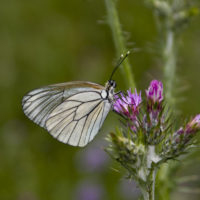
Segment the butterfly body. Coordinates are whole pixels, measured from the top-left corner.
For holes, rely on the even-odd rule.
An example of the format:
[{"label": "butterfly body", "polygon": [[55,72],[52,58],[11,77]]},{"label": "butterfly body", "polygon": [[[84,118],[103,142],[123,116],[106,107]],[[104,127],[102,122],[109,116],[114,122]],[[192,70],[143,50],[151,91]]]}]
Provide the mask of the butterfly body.
[{"label": "butterfly body", "polygon": [[102,125],[106,117],[112,106],[114,98],[114,89],[116,86],[115,81],[109,80],[105,87],[98,84],[89,82],[81,81],[77,81],[46,86],[32,91],[25,95],[22,101],[22,104],[25,115],[37,124],[44,128],[54,137],[61,142],[69,144],[73,146],[84,146],[88,144],[94,137],[98,132]]}]

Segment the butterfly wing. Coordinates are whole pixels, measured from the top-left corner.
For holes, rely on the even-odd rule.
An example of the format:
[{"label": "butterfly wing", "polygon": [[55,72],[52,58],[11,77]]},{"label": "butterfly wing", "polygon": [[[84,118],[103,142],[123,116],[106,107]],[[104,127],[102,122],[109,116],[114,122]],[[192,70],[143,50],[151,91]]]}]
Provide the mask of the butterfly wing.
[{"label": "butterfly wing", "polygon": [[64,90],[62,90],[49,86],[46,87],[34,90],[30,92],[23,98],[22,103],[23,110],[26,116],[36,123],[37,124],[44,128],[45,128],[45,123],[47,118],[51,111],[61,103],[62,103],[63,96]]},{"label": "butterfly wing", "polygon": [[37,124],[44,128],[48,130],[52,136],[56,138],[60,141],[75,146],[84,146],[92,140],[97,133],[101,127],[111,107],[110,102],[106,99],[102,99],[101,95],[101,91],[106,88],[100,85],[88,82],[69,82],[71,83],[66,83],[48,86],[43,88],[34,90],[30,92],[24,97],[22,102],[24,113],[32,120]]},{"label": "butterfly wing", "polygon": [[107,100],[103,100],[100,93],[95,91],[85,91],[87,92],[82,92],[69,97],[61,104],[52,111],[47,120],[46,125],[47,129],[50,133],[52,135],[60,141],[75,146],[84,146],[90,142],[94,137],[97,133],[101,127],[110,109],[111,105]]}]

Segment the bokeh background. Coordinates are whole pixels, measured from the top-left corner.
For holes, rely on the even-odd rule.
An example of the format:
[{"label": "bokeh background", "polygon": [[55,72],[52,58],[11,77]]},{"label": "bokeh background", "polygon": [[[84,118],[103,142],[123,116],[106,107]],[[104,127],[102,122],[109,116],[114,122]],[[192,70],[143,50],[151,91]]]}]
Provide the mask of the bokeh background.
[{"label": "bokeh background", "polygon": [[[63,0],[0,0],[0,7],[0,125],[0,199],[5,200],[88,200],[122,200],[137,199],[139,191],[134,183],[125,179],[125,173],[119,173],[119,166],[109,158],[103,149],[106,144],[105,136],[118,125],[118,117],[111,112],[95,140],[85,148],[76,148],[60,143],[54,139],[44,130],[27,119],[22,112],[21,101],[24,94],[33,89],[45,85],[76,80],[86,80],[102,84],[106,82],[113,68],[115,58],[115,51],[110,30],[105,21],[106,13],[104,1],[84,0],[69,1]],[[158,54],[156,52],[158,43],[157,38],[157,33],[152,13],[141,0],[120,0],[118,6],[120,19],[129,41],[128,47],[139,49],[129,57],[133,69],[138,89],[145,89],[152,78],[161,78],[161,67]],[[179,52],[177,73],[183,87],[188,86],[179,96],[185,100],[179,102],[178,106],[181,112],[181,119],[200,112],[200,60],[199,56],[200,50],[200,18],[198,15],[182,35]],[[200,176],[200,150],[198,150],[183,162],[182,166],[173,178],[190,175]],[[181,185],[174,191],[172,199],[199,199],[200,178],[187,184],[197,192],[185,191]],[[119,71],[115,76],[119,90],[127,89]]]}]

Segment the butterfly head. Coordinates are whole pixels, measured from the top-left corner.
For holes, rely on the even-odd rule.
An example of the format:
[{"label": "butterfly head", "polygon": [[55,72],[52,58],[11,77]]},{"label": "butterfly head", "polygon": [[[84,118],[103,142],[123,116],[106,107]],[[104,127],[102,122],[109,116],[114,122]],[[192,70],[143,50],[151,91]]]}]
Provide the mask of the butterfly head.
[{"label": "butterfly head", "polygon": [[110,84],[110,88],[116,88],[116,82],[113,80],[109,80],[108,83],[109,86]]},{"label": "butterfly head", "polygon": [[116,87],[116,82],[114,80],[110,80],[106,83],[105,90],[107,94],[106,96],[108,97],[105,97],[111,101],[113,101],[114,91],[114,90]]},{"label": "butterfly head", "polygon": [[105,88],[106,86],[106,91],[110,91],[115,89],[116,87],[116,82],[114,80],[109,80],[106,84]]}]

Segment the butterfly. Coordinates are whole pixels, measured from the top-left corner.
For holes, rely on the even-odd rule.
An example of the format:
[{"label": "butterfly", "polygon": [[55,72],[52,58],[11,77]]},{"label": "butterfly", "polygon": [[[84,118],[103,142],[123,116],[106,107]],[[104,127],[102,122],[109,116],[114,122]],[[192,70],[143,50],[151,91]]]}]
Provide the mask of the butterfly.
[{"label": "butterfly", "polygon": [[112,107],[114,102],[115,94],[114,90],[116,87],[116,82],[112,80],[112,76],[116,70],[126,57],[128,56],[129,52],[124,56],[122,54],[118,63],[114,69],[109,80],[105,86],[100,85],[95,83],[83,81],[76,81],[70,82],[51,85],[47,86],[37,89],[31,91],[23,97],[22,102],[22,107],[24,112],[27,117],[37,124],[45,129],[55,138],[59,141],[73,146],[78,146],[83,147],[93,140],[95,136],[98,132]]}]

